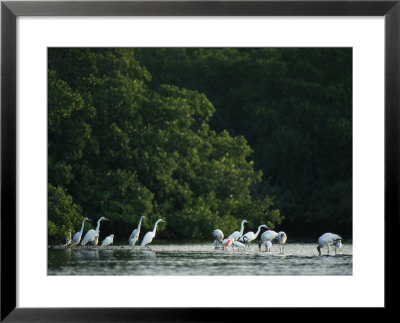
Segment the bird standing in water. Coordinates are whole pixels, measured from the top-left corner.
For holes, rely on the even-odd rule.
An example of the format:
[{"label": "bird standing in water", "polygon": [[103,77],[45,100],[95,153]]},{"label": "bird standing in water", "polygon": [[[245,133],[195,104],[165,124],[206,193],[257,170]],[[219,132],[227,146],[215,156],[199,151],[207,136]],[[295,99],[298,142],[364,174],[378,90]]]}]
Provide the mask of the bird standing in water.
[{"label": "bird standing in water", "polygon": [[134,246],[135,244],[139,239],[140,230],[142,221],[145,217],[143,216],[142,215],[139,221],[138,226],[138,227],[132,231],[131,235],[130,236],[128,241],[130,246]]},{"label": "bird standing in water", "polygon": [[237,247],[239,252],[240,248],[246,249],[245,248],[246,246],[242,243],[238,241],[233,241],[232,243],[232,247]]},{"label": "bird standing in water", "polygon": [[222,246],[222,247],[225,251],[228,246],[232,246],[232,245],[234,241],[234,239],[232,238],[227,238],[225,239],[221,242]]},{"label": "bird standing in water", "polygon": [[258,244],[259,245],[259,249],[261,252],[261,244],[267,241],[271,241],[277,238],[278,235],[279,234],[272,230],[268,230],[264,232],[263,232],[261,236],[260,235],[260,240]]},{"label": "bird standing in water", "polygon": [[167,222],[161,219],[158,219],[155,224],[154,227],[153,231],[150,231],[146,233],[141,243],[141,246],[145,246],[149,249],[151,250],[151,248],[147,245],[150,244],[155,236],[156,232],[156,229],[159,222]]},{"label": "bird standing in water", "polygon": [[100,232],[99,230],[96,235],[92,241],[91,240],[91,245],[93,246],[97,246],[99,240],[99,236]]},{"label": "bird standing in water", "polygon": [[265,243],[265,247],[266,247],[265,251],[268,252],[270,252],[272,247],[272,242],[269,240],[268,239]]},{"label": "bird standing in water", "polygon": [[241,225],[241,229],[240,231],[236,231],[231,234],[228,238],[232,238],[236,241],[237,241],[242,237],[244,229],[244,223],[245,223],[249,222],[246,220],[242,220]]},{"label": "bird standing in water", "polygon": [[215,249],[219,248],[221,245],[222,241],[224,237],[224,236],[223,232],[219,229],[215,229],[213,232],[213,236],[215,240],[214,240],[213,244],[215,245]]},{"label": "bird standing in water", "polygon": [[95,230],[93,229],[90,230],[86,233],[84,238],[81,243],[82,246],[86,245],[89,242],[93,241],[98,233],[99,233],[100,223],[103,220],[109,221],[107,218],[103,217],[101,217],[97,222],[97,226]]},{"label": "bird standing in water", "polygon": [[114,235],[115,234],[111,234],[111,235],[107,237],[102,241],[101,246],[101,247],[106,246],[107,246],[113,243]]},{"label": "bird standing in water", "polygon": [[325,233],[319,237],[318,242],[317,250],[318,250],[320,256],[322,255],[321,250],[323,248],[326,246],[328,250],[327,254],[329,254],[329,248],[330,244],[331,246],[335,243],[343,239],[338,235],[333,233]]},{"label": "bird standing in water", "polygon": [[71,247],[76,245],[79,244],[80,241],[83,233],[84,225],[85,221],[92,221],[86,217],[85,217],[82,223],[81,230],[74,235],[72,239],[71,246]]},{"label": "bird standing in water", "polygon": [[256,233],[252,232],[253,231],[248,232],[242,236],[239,240],[239,241],[243,243],[250,248],[249,245],[252,241],[256,239],[260,232],[261,228],[269,228],[264,224],[259,226],[257,231]]},{"label": "bird standing in water", "polygon": [[283,254],[284,246],[285,242],[286,244],[287,237],[286,233],[282,231],[280,231],[277,236],[278,243],[280,244],[280,253]]}]

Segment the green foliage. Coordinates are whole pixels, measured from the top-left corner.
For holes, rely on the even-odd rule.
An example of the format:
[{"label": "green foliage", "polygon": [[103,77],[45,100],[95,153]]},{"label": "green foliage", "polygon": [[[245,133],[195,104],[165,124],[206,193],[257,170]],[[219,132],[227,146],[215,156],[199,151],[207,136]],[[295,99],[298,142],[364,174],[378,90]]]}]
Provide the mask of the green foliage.
[{"label": "green foliage", "polygon": [[82,97],[65,82],[57,78],[55,71],[50,70],[48,77],[48,127],[49,177],[54,185],[58,185],[67,186],[73,179],[73,175],[72,166],[76,160],[82,158],[83,152],[87,144],[90,137],[90,127],[82,118],[84,106]]},{"label": "green foliage", "polygon": [[72,197],[61,187],[56,187],[48,183],[48,238],[49,242],[62,243],[64,239],[68,236],[69,230],[72,230],[72,236],[75,232],[74,229],[78,228],[83,220],[79,206],[74,203]]},{"label": "green foliage", "polygon": [[253,160],[255,169],[262,170],[263,178],[257,186],[251,188],[255,201],[263,200],[267,196],[274,196],[275,203],[285,218],[284,225],[291,232],[301,234],[305,231],[302,224],[307,222],[307,230],[311,235],[328,230],[336,230],[344,235],[351,235],[352,225],[351,185],[352,171],[352,50],[348,48],[211,48],[141,48],[135,50],[135,56],[152,74],[152,88],[157,88],[158,84],[167,83],[204,93],[214,105],[215,113],[208,124],[218,132],[226,129],[233,138],[244,137],[253,150],[249,158]]},{"label": "green foliage", "polygon": [[[300,235],[305,231],[313,236],[324,231],[334,231],[351,237],[352,225],[352,50],[348,48],[123,48],[54,48],[49,50],[49,136],[48,147],[49,181],[53,186],[67,191],[84,215],[94,220],[103,215],[111,219],[111,225],[104,225],[103,233],[128,235],[143,214],[143,230],[152,229],[156,220],[160,217],[168,221],[157,229],[163,237],[209,239],[213,229],[220,228],[226,234],[239,229],[241,220],[247,218],[249,231],[262,224]],[[59,231],[59,224],[49,221],[49,235]]]},{"label": "green foliage", "polygon": [[262,223],[279,224],[281,220],[279,211],[272,208],[272,200],[260,192],[255,197],[254,188],[261,182],[262,172],[254,170],[254,163],[250,158],[252,150],[243,136],[233,136],[227,131],[215,131],[210,128],[210,121],[216,109],[207,96],[194,89],[163,84],[150,87],[151,74],[136,61],[134,49],[49,49],[49,181],[66,189],[80,207],[84,215],[94,220],[104,215],[112,222],[100,232],[107,234],[112,229],[114,234],[128,235],[141,216],[145,216],[143,230],[152,229],[156,220],[161,217],[168,222],[157,229],[163,237],[209,239],[213,229],[219,227],[227,232],[236,230],[244,216],[256,226]]}]

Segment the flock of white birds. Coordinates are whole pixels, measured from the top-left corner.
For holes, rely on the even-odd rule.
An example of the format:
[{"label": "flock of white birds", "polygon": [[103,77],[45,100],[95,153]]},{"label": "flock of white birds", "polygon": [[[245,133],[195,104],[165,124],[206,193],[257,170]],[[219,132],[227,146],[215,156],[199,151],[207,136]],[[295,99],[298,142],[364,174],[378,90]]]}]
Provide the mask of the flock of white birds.
[{"label": "flock of white birds", "polygon": [[[284,231],[276,232],[270,229],[264,224],[260,225],[255,233],[251,231],[244,234],[244,224],[248,222],[246,219],[241,222],[241,227],[240,231],[235,231],[226,238],[224,240],[224,234],[220,229],[216,229],[213,231],[214,243],[216,249],[220,248],[226,250],[230,245],[234,250],[235,246],[239,250],[241,249],[246,250],[246,248],[250,248],[250,243],[256,239],[260,233],[262,227],[268,229],[262,233],[258,243],[260,252],[263,244],[266,252],[270,252],[272,247],[272,242],[275,238],[277,240],[280,248],[280,253],[283,254],[284,246],[287,240],[287,235]],[[320,255],[322,255],[321,248],[327,247],[329,255],[329,246],[333,246],[335,249],[335,255],[337,251],[342,249],[342,239],[339,235],[332,233],[326,233],[319,237],[317,249]]]},{"label": "flock of white birds", "polygon": [[[248,222],[247,220],[242,220],[240,231],[234,232],[224,239],[224,233],[219,229],[214,229],[213,234],[215,248],[226,250],[230,245],[233,249],[236,247],[238,251],[242,249],[250,248],[250,243],[256,239],[260,233],[262,228],[268,229],[261,234],[258,244],[260,252],[263,244],[266,252],[270,252],[272,247],[272,241],[276,239],[279,245],[281,255],[284,251],[284,245],[287,240],[287,235],[284,231],[276,232],[270,229],[264,224],[260,225],[255,233],[251,231],[244,234],[244,224]],[[96,229],[88,230],[81,242],[85,221],[92,221],[86,217],[83,221],[80,230],[71,238],[72,233],[70,229],[67,241],[63,246],[68,246],[73,247],[80,243],[83,247],[88,244],[94,246],[98,246],[100,224],[102,220],[110,221],[106,218],[102,216],[97,222]],[[327,247],[329,255],[329,246],[335,247],[335,253],[342,248],[342,239],[339,235],[332,233],[326,233],[319,237],[317,249],[320,255],[322,255],[321,249]],[[149,245],[155,236],[158,222],[167,222],[159,218],[155,224],[153,230],[146,233],[142,239],[141,246],[145,246],[150,249]],[[137,227],[132,232],[128,240],[129,246],[133,246],[139,241],[139,237],[141,226],[144,216],[141,216]],[[111,234],[104,239],[101,244],[102,247],[108,246],[112,244],[115,236]]]},{"label": "flock of white birds", "polygon": [[[66,243],[62,246],[67,247],[67,246],[72,247],[78,245],[79,243],[83,246],[87,245],[96,246],[98,245],[100,224],[102,220],[110,221],[106,218],[102,216],[97,222],[96,230],[92,229],[87,232],[81,242],[81,238],[83,233],[84,225],[85,221],[92,221],[85,216],[81,226],[81,230],[79,231],[72,237],[72,232],[70,229],[69,234]],[[167,222],[161,219],[158,219],[155,224],[153,230],[146,233],[141,242],[141,246],[145,246],[150,249],[151,248],[147,245],[151,243],[156,234],[156,229],[159,222]],[[133,230],[128,240],[130,246],[134,246],[139,239],[140,230],[142,221],[144,219],[143,215],[140,220],[137,228]],[[114,243],[114,236],[115,235],[111,234],[104,239],[101,244],[101,248],[102,247],[108,246]]]}]

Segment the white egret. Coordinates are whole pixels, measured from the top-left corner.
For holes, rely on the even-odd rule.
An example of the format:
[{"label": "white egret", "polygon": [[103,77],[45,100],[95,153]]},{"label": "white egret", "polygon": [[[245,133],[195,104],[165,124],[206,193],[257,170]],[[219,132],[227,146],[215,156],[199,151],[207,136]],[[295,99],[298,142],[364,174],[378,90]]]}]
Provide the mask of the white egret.
[{"label": "white egret", "polygon": [[79,243],[81,239],[84,227],[84,224],[86,220],[88,221],[92,221],[86,217],[85,217],[82,223],[81,230],[74,235],[72,239],[71,246],[71,247],[76,245],[79,244]]},{"label": "white egret", "polygon": [[91,244],[94,246],[97,246],[99,238],[100,231],[98,231],[96,235],[92,241],[91,240]]},{"label": "white egret", "polygon": [[107,246],[113,243],[114,235],[115,234],[111,234],[111,235],[107,237],[102,241],[101,246],[101,247],[106,246]]},{"label": "white egret", "polygon": [[259,226],[257,232],[255,233],[251,231],[248,232],[242,236],[239,240],[241,242],[248,246],[249,246],[250,242],[251,242],[256,239],[259,234],[262,227],[269,229],[268,228],[265,224]]},{"label": "white egret", "polygon": [[135,244],[139,239],[140,230],[142,221],[142,220],[146,217],[142,216],[141,217],[138,224],[137,228],[133,230],[130,236],[128,241],[130,246],[134,246]]},{"label": "white egret", "polygon": [[270,251],[272,247],[272,242],[270,240],[266,240],[265,243],[265,247],[266,247],[265,251],[267,252],[271,252]]},{"label": "white egret", "polygon": [[107,218],[103,217],[101,217],[97,222],[97,226],[95,230],[93,229],[90,230],[86,233],[84,238],[81,243],[82,246],[86,245],[89,242],[93,241],[98,233],[99,233],[100,223],[103,220],[109,221]]},{"label": "white egret", "polygon": [[278,233],[272,230],[268,230],[264,232],[263,232],[261,236],[260,235],[260,240],[258,244],[259,246],[259,250],[261,250],[261,244],[267,241],[271,241],[277,238],[278,234]]},{"label": "white egret", "polygon": [[213,243],[215,246],[215,248],[218,248],[218,245],[221,245],[222,239],[223,241],[224,236],[223,232],[219,229],[215,229],[213,232],[213,236],[215,239]]},{"label": "white egret", "polygon": [[242,220],[241,224],[241,228],[240,231],[236,231],[231,234],[228,238],[232,238],[236,241],[237,241],[242,237],[244,229],[244,223],[245,223],[249,222],[246,220]]},{"label": "white egret", "polygon": [[141,246],[145,246],[149,249],[151,250],[152,249],[148,246],[146,245],[150,244],[155,236],[156,232],[156,229],[159,222],[167,222],[161,219],[158,219],[155,224],[154,227],[153,231],[150,231],[146,233],[141,243]]},{"label": "white egret", "polygon": [[278,242],[280,245],[280,253],[283,254],[284,246],[285,242],[286,244],[287,237],[286,233],[282,231],[281,230],[278,234],[277,238]]},{"label": "white egret", "polygon": [[232,246],[233,247],[237,247],[239,252],[240,249],[241,248],[245,249],[245,245],[242,243],[238,241],[233,241]]},{"label": "white egret", "polygon": [[327,246],[328,252],[329,255],[329,245],[332,245],[342,239],[339,235],[332,233],[325,233],[319,237],[318,242],[317,250],[318,250],[320,257],[321,255],[321,248],[323,248],[326,246]]}]

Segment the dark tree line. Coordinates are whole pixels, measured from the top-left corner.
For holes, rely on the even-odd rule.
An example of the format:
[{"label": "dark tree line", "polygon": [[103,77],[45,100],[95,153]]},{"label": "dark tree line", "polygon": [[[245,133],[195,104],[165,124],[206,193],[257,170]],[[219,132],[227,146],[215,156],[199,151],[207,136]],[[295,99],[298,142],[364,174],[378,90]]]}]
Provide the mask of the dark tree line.
[{"label": "dark tree line", "polygon": [[190,48],[152,49],[49,48],[48,96],[49,238],[53,241],[60,240],[70,228],[77,232],[84,215],[94,220],[104,215],[112,221],[109,225],[102,225],[101,234],[113,233],[122,240],[126,240],[142,215],[146,216],[142,230],[150,229],[159,217],[168,222],[160,228],[160,237],[177,239],[210,239],[212,229],[220,228],[227,234],[239,228],[242,218],[250,221],[248,229],[253,229],[263,223],[300,237],[309,237],[327,231],[335,231],[351,238],[352,218],[352,54],[351,49],[224,49]]},{"label": "dark tree line", "polygon": [[352,48],[192,48],[152,49],[142,48],[136,50],[136,57],[153,75],[152,86],[168,83],[205,93],[215,107],[216,112],[210,121],[211,127],[219,131],[225,128],[232,136],[243,135],[254,152],[250,155],[256,169],[263,172],[262,181],[255,192],[273,197],[284,219],[283,225],[291,233],[304,238],[328,231],[338,232],[350,238],[352,233]]},{"label": "dark tree line", "polygon": [[112,221],[109,225],[103,225],[101,232],[106,235],[109,230],[122,240],[127,239],[141,216],[145,216],[143,223],[144,230],[151,228],[158,217],[167,220],[167,226],[160,226],[160,236],[176,239],[189,238],[210,239],[212,230],[218,227],[227,232],[236,230],[242,218],[247,218],[255,228],[262,222],[272,226],[281,222],[282,218],[268,195],[254,195],[253,190],[261,182],[262,172],[255,170],[250,156],[252,151],[244,136],[232,136],[226,131],[216,131],[209,127],[210,119],[215,112],[214,106],[206,96],[197,91],[164,84],[150,87],[151,74],[136,61],[134,49],[49,49],[49,140],[48,144],[49,182],[49,240],[61,239],[71,224],[76,232],[84,215],[94,220],[104,215]]}]

